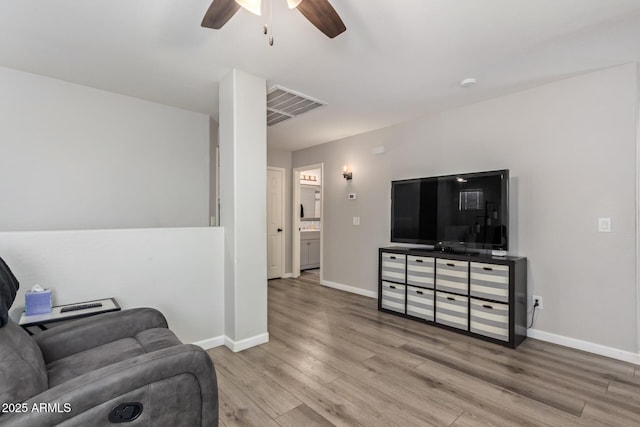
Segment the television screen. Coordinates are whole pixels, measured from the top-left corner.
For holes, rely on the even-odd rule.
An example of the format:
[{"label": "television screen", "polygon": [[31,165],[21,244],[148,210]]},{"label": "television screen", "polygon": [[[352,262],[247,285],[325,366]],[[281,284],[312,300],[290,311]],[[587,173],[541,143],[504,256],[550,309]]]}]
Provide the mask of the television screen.
[{"label": "television screen", "polygon": [[508,250],[508,170],[493,171],[394,181],[392,185],[391,241],[396,242],[446,246],[464,246],[470,248]]}]

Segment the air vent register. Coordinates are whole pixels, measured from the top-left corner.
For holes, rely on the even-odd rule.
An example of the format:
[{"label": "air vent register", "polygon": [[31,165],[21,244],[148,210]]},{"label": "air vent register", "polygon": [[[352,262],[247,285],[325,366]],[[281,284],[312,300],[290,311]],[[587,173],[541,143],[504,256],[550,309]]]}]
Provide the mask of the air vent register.
[{"label": "air vent register", "polygon": [[267,125],[271,126],[304,113],[321,106],[326,105],[326,103],[286,88],[279,86],[274,86],[267,92]]}]

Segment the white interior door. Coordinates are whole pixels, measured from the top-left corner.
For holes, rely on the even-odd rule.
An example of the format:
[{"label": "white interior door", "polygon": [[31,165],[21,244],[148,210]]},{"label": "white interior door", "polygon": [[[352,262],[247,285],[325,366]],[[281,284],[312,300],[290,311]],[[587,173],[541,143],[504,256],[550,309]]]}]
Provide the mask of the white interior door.
[{"label": "white interior door", "polygon": [[284,179],[285,169],[269,167],[267,171],[268,174],[267,179],[267,246],[268,279],[282,277],[284,270]]}]

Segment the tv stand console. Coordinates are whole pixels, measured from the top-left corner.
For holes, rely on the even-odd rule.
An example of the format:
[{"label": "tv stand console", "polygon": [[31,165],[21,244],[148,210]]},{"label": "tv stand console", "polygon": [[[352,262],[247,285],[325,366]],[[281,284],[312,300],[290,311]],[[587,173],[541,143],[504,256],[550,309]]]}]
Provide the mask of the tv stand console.
[{"label": "tv stand console", "polygon": [[527,306],[526,257],[495,257],[483,254],[460,254],[436,250],[395,247],[379,248],[379,277],[378,310],[441,327],[478,338],[514,348],[526,339]]}]

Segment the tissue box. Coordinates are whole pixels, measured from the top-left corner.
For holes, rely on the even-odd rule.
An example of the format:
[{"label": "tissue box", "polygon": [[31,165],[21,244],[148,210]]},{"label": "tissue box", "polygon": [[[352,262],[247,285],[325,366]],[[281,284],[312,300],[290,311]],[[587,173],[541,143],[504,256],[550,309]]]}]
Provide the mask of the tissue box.
[{"label": "tissue box", "polygon": [[51,313],[52,303],[51,297],[52,297],[50,288],[43,291],[27,291],[25,295],[25,314],[28,316],[42,314],[46,314]]}]

